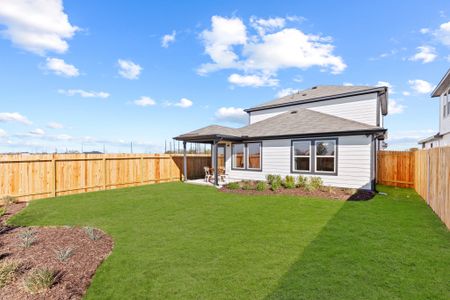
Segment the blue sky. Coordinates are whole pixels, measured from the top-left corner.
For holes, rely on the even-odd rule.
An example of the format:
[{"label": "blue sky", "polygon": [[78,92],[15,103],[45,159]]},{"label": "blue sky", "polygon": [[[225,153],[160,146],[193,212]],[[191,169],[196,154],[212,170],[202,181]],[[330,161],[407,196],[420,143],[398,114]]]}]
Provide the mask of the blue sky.
[{"label": "blue sky", "polygon": [[438,129],[438,100],[429,98],[430,92],[447,70],[450,62],[450,5],[448,1],[377,1],[376,5],[363,1],[197,1],[189,3],[185,1],[112,1],[2,0],[0,6],[0,152],[74,150],[103,150],[103,144],[108,152],[127,152],[132,140],[135,152],[160,152],[165,141],[181,133],[214,123],[241,127],[244,119],[242,109],[270,100],[288,92],[323,84],[390,85],[390,115],[385,118],[391,148],[399,149],[414,146],[417,139],[430,135]]}]

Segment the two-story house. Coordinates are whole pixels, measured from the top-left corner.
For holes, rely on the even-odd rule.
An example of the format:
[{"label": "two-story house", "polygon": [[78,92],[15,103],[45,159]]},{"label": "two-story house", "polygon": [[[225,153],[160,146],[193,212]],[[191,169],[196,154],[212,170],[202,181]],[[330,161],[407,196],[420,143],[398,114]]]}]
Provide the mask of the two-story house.
[{"label": "two-story house", "polygon": [[417,143],[421,144],[423,149],[427,149],[437,147],[450,146],[450,80],[450,68],[445,75],[441,80],[434,90],[431,95],[432,98],[436,98],[439,97],[439,132],[436,134],[420,141]]},{"label": "two-story house", "polygon": [[[350,86],[317,86],[245,110],[249,117],[249,124],[241,128],[234,128],[212,125],[177,136],[175,139],[183,142],[208,143],[213,144],[212,159],[215,170],[223,169],[229,178],[237,179],[264,180],[267,174],[288,175],[321,176],[325,185],[352,188],[375,189],[377,151],[380,149],[381,140],[385,139],[386,131],[383,125],[383,117],[387,115],[388,101],[388,87]],[[214,182],[218,184],[217,175]]]}]

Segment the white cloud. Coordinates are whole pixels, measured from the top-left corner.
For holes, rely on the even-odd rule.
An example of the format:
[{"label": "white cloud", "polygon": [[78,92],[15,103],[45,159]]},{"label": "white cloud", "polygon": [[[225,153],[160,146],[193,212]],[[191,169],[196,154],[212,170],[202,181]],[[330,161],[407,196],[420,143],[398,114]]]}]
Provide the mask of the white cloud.
[{"label": "white cloud", "polygon": [[161,42],[161,46],[165,48],[168,48],[169,46],[169,44],[174,43],[176,38],[176,31],[172,31],[172,33],[171,34],[167,34],[162,37]]},{"label": "white cloud", "polygon": [[250,25],[257,31],[259,35],[263,36],[267,32],[272,32],[275,30],[280,29],[285,27],[286,21],[284,18],[280,18],[280,17],[265,19],[253,17],[251,17],[250,20]]},{"label": "white cloud", "polygon": [[273,78],[269,75],[242,75],[234,73],[235,74],[231,74],[228,78],[228,81],[232,84],[239,86],[245,87],[246,86],[256,87],[269,86],[277,86],[279,81],[278,79]]},{"label": "white cloud", "polygon": [[42,136],[45,135],[45,131],[43,129],[38,128],[34,129],[28,132],[32,135]]},{"label": "white cloud", "polygon": [[389,115],[399,114],[403,113],[406,106],[403,105],[398,103],[397,101],[393,99],[389,99],[388,106],[388,111]]},{"label": "white cloud", "polygon": [[79,76],[79,71],[74,65],[68,64],[62,59],[56,58],[47,58],[46,61],[46,68],[54,73],[58,75],[70,77],[75,77]]},{"label": "white cloud", "polygon": [[395,94],[395,92],[392,84],[386,81],[378,81],[376,85],[376,86],[381,87],[387,87],[389,92],[389,93],[394,94]]},{"label": "white cloud", "polygon": [[58,93],[63,94],[69,96],[73,96],[78,95],[84,98],[102,98],[104,99],[109,97],[110,95],[109,93],[105,92],[86,91],[81,89],[70,89],[66,90],[62,89],[60,89],[59,88]]},{"label": "white cloud", "polygon": [[244,124],[248,122],[248,116],[246,112],[241,108],[229,107],[221,107],[216,111],[215,115],[218,120],[231,122],[238,123],[244,123]]},{"label": "white cloud", "polygon": [[432,62],[436,59],[437,55],[434,47],[428,46],[419,46],[421,47],[417,47],[418,52],[416,54],[409,58],[409,60],[414,61],[422,61],[422,63],[428,63]]},{"label": "white cloud", "polygon": [[450,46],[450,20],[449,22],[441,24],[438,30],[434,31],[433,34],[441,43],[447,46]]},{"label": "white cloud", "polygon": [[349,82],[345,82],[344,81],[343,86],[354,86],[354,84]]},{"label": "white cloud", "polygon": [[2,112],[4,113],[0,113],[0,122],[17,122],[22,123],[27,125],[31,125],[33,123],[24,116],[16,112],[11,113],[9,112]]},{"label": "white cloud", "polygon": [[290,88],[280,89],[276,94],[276,97],[280,98],[283,97],[290,95],[291,95],[298,92],[300,90],[296,89]]},{"label": "white cloud", "polygon": [[414,147],[418,147],[417,142],[422,139],[436,133],[433,129],[412,129],[405,131],[394,131],[389,134],[387,141],[390,149],[405,149]]},{"label": "white cloud", "polygon": [[64,128],[63,124],[56,122],[49,122],[47,125],[48,128],[55,129],[60,129]]},{"label": "white cloud", "polygon": [[408,91],[403,91],[402,94],[404,96],[410,96],[410,92]]},{"label": "white cloud", "polygon": [[7,136],[7,132],[4,130],[0,128],[0,138],[2,138]]},{"label": "white cloud", "polygon": [[209,72],[221,69],[238,67],[238,55],[233,50],[233,46],[238,45],[242,45],[246,43],[247,39],[246,27],[240,18],[229,18],[229,19],[218,16],[213,16],[211,19],[212,26],[211,30],[204,30],[201,34],[205,49],[205,53],[208,54],[214,63],[204,64],[198,69],[199,74],[205,74]]},{"label": "white cloud", "polygon": [[431,92],[434,88],[434,86],[430,83],[424,80],[418,79],[414,79],[416,80],[409,80],[408,83],[413,90],[418,93],[422,94],[426,94]]},{"label": "white cloud", "polygon": [[[275,76],[278,70],[290,68],[306,69],[317,65],[322,70],[329,70],[335,74],[341,73],[347,66],[341,57],[333,54],[334,47],[331,43],[331,38],[318,35],[307,34],[296,28],[283,28],[284,24],[281,18],[263,19],[250,19],[250,26],[257,27],[258,35],[248,35],[247,28],[240,18],[226,18],[218,16],[212,16],[212,29],[203,31],[201,35],[205,48],[205,52],[210,56],[212,63],[202,64],[198,70],[199,74],[203,74],[222,69],[235,69],[244,70],[248,76],[258,72]],[[240,54],[237,50],[241,49]]]},{"label": "white cloud", "polygon": [[120,59],[118,60],[119,70],[119,75],[123,77],[124,78],[132,80],[134,79],[138,79],[140,74],[143,69],[141,66],[135,63],[130,60],[126,60]]},{"label": "white cloud", "polygon": [[420,31],[420,33],[425,34],[429,33],[430,31],[430,29],[428,28],[421,28]]},{"label": "white cloud", "polygon": [[13,44],[28,51],[42,55],[49,51],[60,53],[64,53],[68,50],[69,46],[66,40],[72,38],[78,28],[70,24],[67,14],[64,11],[62,0],[2,0],[0,7],[0,24],[4,24],[6,28],[1,32],[4,37],[11,40]]},{"label": "white cloud", "polygon": [[153,106],[156,105],[156,101],[150,98],[150,97],[143,96],[138,99],[133,101],[134,104],[140,106],[145,107],[149,106]]},{"label": "white cloud", "polygon": [[179,102],[175,103],[175,107],[176,106],[183,108],[187,108],[192,106],[193,104],[194,103],[190,100],[186,98],[181,98]]}]

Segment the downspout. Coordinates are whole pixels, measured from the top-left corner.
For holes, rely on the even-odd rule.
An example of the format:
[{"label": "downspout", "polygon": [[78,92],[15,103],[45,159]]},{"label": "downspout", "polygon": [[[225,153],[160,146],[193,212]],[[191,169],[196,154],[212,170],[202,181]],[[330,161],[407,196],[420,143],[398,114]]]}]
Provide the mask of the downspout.
[{"label": "downspout", "polygon": [[183,141],[183,154],[184,152],[183,161],[183,170],[184,180],[186,183],[187,179],[187,152],[186,141]]}]

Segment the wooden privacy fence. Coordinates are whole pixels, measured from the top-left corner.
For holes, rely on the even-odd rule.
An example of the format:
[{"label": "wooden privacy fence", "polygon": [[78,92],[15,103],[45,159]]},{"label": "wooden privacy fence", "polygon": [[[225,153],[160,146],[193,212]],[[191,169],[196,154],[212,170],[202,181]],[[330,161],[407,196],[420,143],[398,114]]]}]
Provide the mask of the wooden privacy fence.
[{"label": "wooden privacy fence", "polygon": [[[16,197],[21,201],[71,194],[133,186],[163,182],[177,181],[182,179],[183,161],[183,155],[147,154],[48,154],[44,155],[0,155],[0,196],[9,195]],[[198,178],[203,176],[203,166],[211,166],[211,155],[196,154],[187,156],[188,168],[188,178]]]},{"label": "wooden privacy fence", "polygon": [[378,168],[377,179],[378,183],[394,186],[401,186],[412,187],[427,203],[446,225],[450,230],[450,147],[443,147],[425,150],[409,151],[380,151],[378,155]]}]

